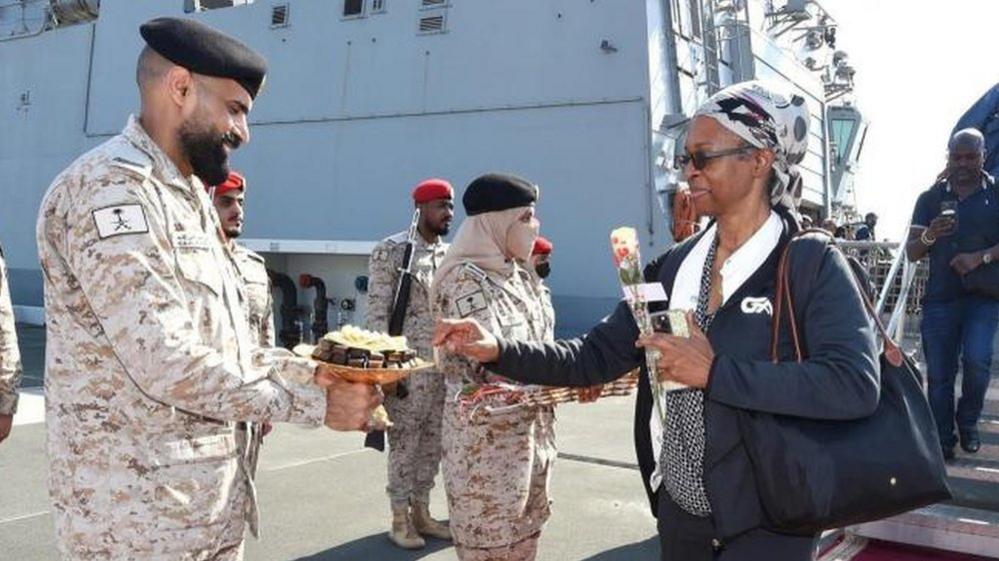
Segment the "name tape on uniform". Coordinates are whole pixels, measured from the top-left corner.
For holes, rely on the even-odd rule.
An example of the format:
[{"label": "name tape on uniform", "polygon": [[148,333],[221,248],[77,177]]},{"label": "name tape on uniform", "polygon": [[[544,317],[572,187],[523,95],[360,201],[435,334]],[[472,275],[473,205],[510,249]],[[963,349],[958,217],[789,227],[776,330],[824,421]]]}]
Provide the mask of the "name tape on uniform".
[{"label": "name tape on uniform", "polygon": [[119,205],[93,211],[93,217],[98,230],[98,234],[101,239],[121,235],[147,233],[149,230],[143,208],[139,205]]},{"label": "name tape on uniform", "polygon": [[180,249],[187,249],[191,248],[198,249],[210,249],[212,246],[212,238],[203,233],[189,232],[175,232],[172,237],[174,247]]},{"label": "name tape on uniform", "polygon": [[661,283],[647,283],[635,285],[630,285],[623,287],[624,297],[629,303],[633,302],[637,295],[646,302],[656,302],[667,301],[668,298]]}]

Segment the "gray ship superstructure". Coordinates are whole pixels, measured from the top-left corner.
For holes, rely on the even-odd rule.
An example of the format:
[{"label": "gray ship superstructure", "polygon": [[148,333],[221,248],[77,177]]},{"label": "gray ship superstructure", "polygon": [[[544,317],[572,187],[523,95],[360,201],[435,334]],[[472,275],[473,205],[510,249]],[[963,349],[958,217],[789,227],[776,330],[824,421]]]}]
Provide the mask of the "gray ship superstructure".
[{"label": "gray ship superstructure", "polygon": [[[853,168],[860,152],[864,121],[848,100],[853,76],[846,55],[835,50],[836,23],[816,2],[731,0],[259,0],[255,2],[175,0],[0,0],[0,236],[8,255],[14,299],[22,321],[41,321],[42,292],[33,229],[40,199],[54,176],[80,154],[117,133],[139,104],[133,69],[142,43],[136,28],[151,17],[167,15],[197,18],[237,36],[267,56],[272,70],[251,115],[252,142],[234,154],[233,166],[249,178],[246,245],[264,254],[276,275],[285,331],[361,319],[367,255],[378,240],[407,226],[411,212],[410,188],[423,177],[445,177],[459,187],[488,170],[512,171],[537,181],[543,189],[539,210],[544,235],[556,243],[552,282],[561,334],[578,333],[611,309],[619,294],[607,242],[610,229],[624,224],[638,227],[647,259],[671,244],[669,206],[679,176],[670,167],[688,117],[707,96],[730,83],[759,77],[789,83],[805,96],[813,116],[812,137],[805,162],[804,210],[819,217],[849,210]],[[295,285],[303,273],[321,280],[325,290]]]}]

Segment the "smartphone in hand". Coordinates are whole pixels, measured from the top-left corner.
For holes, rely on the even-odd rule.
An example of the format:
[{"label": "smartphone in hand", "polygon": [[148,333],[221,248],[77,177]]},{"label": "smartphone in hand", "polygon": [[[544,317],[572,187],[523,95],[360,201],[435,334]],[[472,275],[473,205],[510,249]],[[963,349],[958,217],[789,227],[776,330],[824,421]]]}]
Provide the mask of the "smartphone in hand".
[{"label": "smartphone in hand", "polygon": [[941,235],[949,235],[957,230],[958,212],[958,201],[954,200],[946,200],[941,202],[940,207],[940,212],[939,217],[947,219],[949,223],[947,231]]},{"label": "smartphone in hand", "polygon": [[669,334],[680,337],[688,337],[690,336],[686,318],[686,313],[682,310],[668,310],[660,312],[654,313],[650,316],[654,332]]}]

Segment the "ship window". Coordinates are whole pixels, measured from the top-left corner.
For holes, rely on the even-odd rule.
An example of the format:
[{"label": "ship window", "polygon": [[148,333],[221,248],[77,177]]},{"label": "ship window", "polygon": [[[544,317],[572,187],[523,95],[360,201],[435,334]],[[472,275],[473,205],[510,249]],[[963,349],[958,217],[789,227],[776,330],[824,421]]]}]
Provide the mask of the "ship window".
[{"label": "ship window", "polygon": [[831,128],[832,144],[836,147],[835,160],[836,165],[843,165],[846,157],[856,124],[856,121],[852,119],[832,119],[831,124]]},{"label": "ship window", "polygon": [[421,0],[421,9],[433,8],[444,7],[448,5],[449,0]]},{"label": "ship window", "polygon": [[686,39],[700,38],[701,34],[701,25],[699,5],[699,0],[671,0],[670,4],[674,30],[677,34]]},{"label": "ship window", "polygon": [[286,27],[289,25],[289,4],[281,4],[279,5],[272,6],[271,21],[271,28]]},{"label": "ship window", "polygon": [[670,5],[670,12],[672,17],[673,31],[678,34],[683,35],[683,29],[679,0],[671,0]]},{"label": "ship window", "polygon": [[688,0],[689,20],[690,24],[689,29],[691,35],[696,38],[702,38],[701,21],[701,13],[700,0]]},{"label": "ship window", "polygon": [[349,17],[359,17],[363,16],[364,10],[364,0],[344,0],[343,16],[346,18]]},{"label": "ship window", "polygon": [[381,13],[386,11],[386,0],[372,0],[372,13]]},{"label": "ship window", "polygon": [[442,33],[446,31],[446,18],[444,13],[432,16],[422,17],[419,20],[419,34],[427,34]]}]

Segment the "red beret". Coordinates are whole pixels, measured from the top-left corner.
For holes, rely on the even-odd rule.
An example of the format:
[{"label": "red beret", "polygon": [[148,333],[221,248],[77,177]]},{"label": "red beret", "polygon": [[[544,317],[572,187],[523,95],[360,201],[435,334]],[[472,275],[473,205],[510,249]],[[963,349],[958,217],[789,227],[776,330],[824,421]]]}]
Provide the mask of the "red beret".
[{"label": "red beret", "polygon": [[538,236],[534,244],[533,248],[532,255],[547,255],[551,253],[553,249],[553,245],[550,241],[543,237]]},{"label": "red beret", "polygon": [[230,171],[229,175],[225,181],[215,187],[214,197],[220,196],[228,191],[237,190],[245,190],[245,180],[242,175],[234,171]]},{"label": "red beret", "polygon": [[419,204],[441,199],[453,199],[453,189],[450,183],[446,180],[435,178],[422,181],[418,184],[413,191],[412,195],[415,202]]}]

